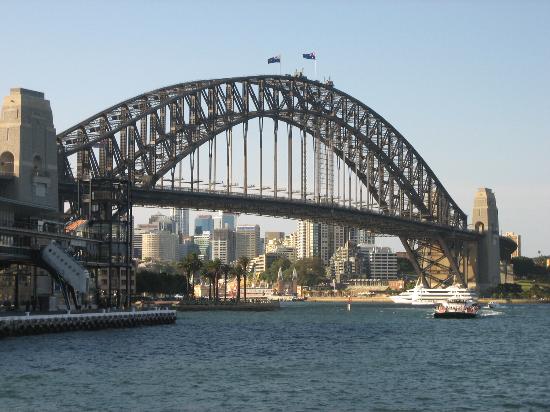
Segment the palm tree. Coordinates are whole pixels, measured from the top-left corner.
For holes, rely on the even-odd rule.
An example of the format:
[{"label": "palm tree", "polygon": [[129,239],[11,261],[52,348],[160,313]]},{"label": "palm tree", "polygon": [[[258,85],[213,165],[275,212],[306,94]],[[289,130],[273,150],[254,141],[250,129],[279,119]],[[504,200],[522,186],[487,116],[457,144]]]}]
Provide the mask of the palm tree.
[{"label": "palm tree", "polygon": [[217,257],[215,260],[210,263],[210,269],[212,273],[212,277],[214,285],[214,300],[217,302],[219,298],[218,284],[219,276],[221,271],[222,263]]},{"label": "palm tree", "polygon": [[231,272],[231,266],[227,264],[222,264],[220,268],[220,272],[223,273],[224,277],[224,301],[228,300],[227,299],[227,282],[228,276]]},{"label": "palm tree", "polygon": [[191,295],[194,299],[194,275],[199,271],[203,264],[196,253],[190,253],[183,259],[177,264],[178,268],[182,270],[185,274],[187,279],[187,292],[188,296]]},{"label": "palm tree", "polygon": [[231,271],[236,278],[237,284],[237,291],[236,298],[237,304],[240,300],[240,287],[242,272],[240,265],[236,264],[235,264],[231,266]]},{"label": "palm tree", "polygon": [[244,279],[244,299],[246,303],[246,292],[247,284],[248,266],[250,262],[250,258],[249,258],[245,256],[241,256],[238,260],[237,264],[240,269],[242,275]]},{"label": "palm tree", "polygon": [[205,262],[204,266],[202,268],[201,272],[201,276],[203,279],[207,279],[209,284],[209,302],[212,298],[212,279],[213,273],[211,269],[211,267],[212,261],[207,261],[209,262]]},{"label": "palm tree", "polygon": [[221,262],[219,259],[215,259],[215,260],[205,263],[202,274],[204,278],[208,279],[209,283],[209,300],[214,299],[216,302],[218,299],[218,282],[220,271],[221,266]]}]

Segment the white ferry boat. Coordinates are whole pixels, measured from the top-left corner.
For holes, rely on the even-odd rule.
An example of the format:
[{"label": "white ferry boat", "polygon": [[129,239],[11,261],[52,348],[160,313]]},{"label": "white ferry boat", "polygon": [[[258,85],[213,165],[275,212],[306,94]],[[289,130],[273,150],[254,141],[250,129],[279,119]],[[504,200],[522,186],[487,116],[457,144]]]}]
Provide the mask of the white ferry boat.
[{"label": "white ferry boat", "polygon": [[438,304],[435,309],[434,314],[434,318],[475,318],[479,309],[479,305],[471,300],[466,300],[456,297],[452,297],[447,301],[443,303]]},{"label": "white ferry boat", "polygon": [[417,282],[414,288],[405,291],[398,295],[390,297],[393,302],[402,304],[423,305],[433,305],[445,302],[451,298],[476,301],[478,300],[478,296],[475,291],[462,287],[457,283],[445,288],[430,288],[425,280],[420,277]]}]

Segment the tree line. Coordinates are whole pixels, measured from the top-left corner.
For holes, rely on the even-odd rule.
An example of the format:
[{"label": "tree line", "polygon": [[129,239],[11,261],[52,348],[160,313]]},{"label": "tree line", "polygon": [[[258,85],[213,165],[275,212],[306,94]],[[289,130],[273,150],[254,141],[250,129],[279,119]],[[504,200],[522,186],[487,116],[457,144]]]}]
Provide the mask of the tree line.
[{"label": "tree line", "polygon": [[[183,295],[190,299],[195,299],[195,286],[202,280],[209,284],[209,300],[227,300],[227,284],[229,280],[236,279],[237,285],[236,301],[241,301],[241,283],[243,283],[243,291],[242,296],[246,301],[246,287],[248,275],[248,267],[250,259],[246,257],[241,257],[233,264],[224,264],[219,259],[202,261],[196,253],[191,253],[174,265],[158,266],[160,273],[149,270],[138,271],[136,275],[136,293]],[[224,289],[220,292],[218,280],[224,278]]]},{"label": "tree line", "polygon": [[[194,300],[194,286],[203,281],[209,285],[209,300],[227,300],[227,293],[226,286],[229,281],[235,279],[237,284],[236,300],[246,299],[246,287],[250,273],[248,269],[250,258],[242,257],[232,264],[224,264],[218,259],[204,261],[200,259],[196,253],[190,253],[186,257],[172,265],[165,265],[157,264],[151,269],[139,270],[136,275],[136,293],[165,294],[173,295],[180,294]],[[276,282],[279,268],[283,271],[284,281],[290,281],[294,270],[297,272],[298,284],[308,286],[315,286],[328,282],[323,261],[317,257],[301,259],[293,263],[287,259],[282,257],[275,260],[258,278],[272,284]],[[219,290],[219,279],[224,279],[224,288]]]}]

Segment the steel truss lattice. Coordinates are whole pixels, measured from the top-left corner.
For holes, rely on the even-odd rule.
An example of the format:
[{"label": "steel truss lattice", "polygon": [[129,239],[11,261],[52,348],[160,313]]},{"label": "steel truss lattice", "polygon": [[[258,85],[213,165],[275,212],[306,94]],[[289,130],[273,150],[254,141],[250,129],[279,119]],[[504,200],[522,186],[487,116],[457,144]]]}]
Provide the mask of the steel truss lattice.
[{"label": "steel truss lattice", "polygon": [[[215,138],[225,135],[228,151],[228,177],[231,172],[229,155],[233,128],[242,124],[245,143],[244,194],[234,204],[261,210],[262,200],[248,194],[246,141],[251,138],[248,134],[248,123],[256,118],[260,123],[260,143],[263,131],[263,118],[273,119],[275,126],[275,138],[281,122],[288,125],[288,139],[303,139],[306,133],[324,146],[311,166],[305,162],[306,145],[301,143],[300,170],[302,183],[297,196],[292,196],[292,164],[287,164],[289,176],[287,200],[299,205],[307,201],[305,170],[309,167],[324,168],[328,176],[337,161],[347,166],[366,189],[366,196],[377,205],[380,223],[384,218],[393,223],[389,230],[381,224],[375,230],[400,236],[418,263],[419,272],[427,272],[430,267],[441,265],[441,261],[426,262],[421,251],[427,248],[441,249],[453,274],[461,273],[455,259],[449,258],[457,251],[453,239],[476,239],[477,235],[467,229],[467,218],[417,151],[389,122],[365,104],[327,83],[313,81],[301,76],[251,76],[182,83],[145,93],[108,108],[66,130],[58,135],[60,159],[64,167],[62,186],[69,197],[75,194],[71,186],[81,178],[106,178],[127,179],[132,187],[142,194],[142,201],[157,204],[159,199],[143,195],[143,191],[157,190],[159,184],[167,191],[178,189],[173,175],[183,159],[192,159],[191,182],[193,177],[195,155],[203,145],[209,150],[209,160],[215,153]],[[315,201],[326,206],[336,189],[328,180],[317,179]],[[370,213],[370,203],[355,205],[350,202],[347,207],[361,218],[361,213]],[[275,150],[274,165],[273,198],[277,198],[277,155]],[[262,172],[260,167],[260,198],[265,198],[264,205],[273,200],[263,191]],[[213,192],[211,204],[203,198],[198,200],[203,207],[215,206],[219,201]],[[163,187],[164,175],[172,175],[170,187]],[[227,180],[226,196],[232,197],[231,179]],[[209,171],[209,189],[216,174],[216,169]],[[76,172],[71,165],[71,156],[76,156]],[[296,207],[296,217],[307,208]],[[302,133],[292,134],[292,127],[297,127]],[[277,215],[277,207],[267,213]],[[419,237],[425,245],[418,247]],[[417,226],[407,226],[406,221]]]}]

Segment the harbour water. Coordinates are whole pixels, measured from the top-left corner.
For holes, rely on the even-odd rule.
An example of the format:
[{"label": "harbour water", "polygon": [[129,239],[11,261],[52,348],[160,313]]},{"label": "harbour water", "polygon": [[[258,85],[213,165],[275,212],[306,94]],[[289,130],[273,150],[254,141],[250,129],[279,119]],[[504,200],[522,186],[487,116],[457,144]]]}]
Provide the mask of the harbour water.
[{"label": "harbour water", "polygon": [[495,310],[483,310],[479,318],[470,320],[440,320],[431,318],[432,309],[380,304],[353,303],[349,313],[344,303],[305,303],[286,304],[277,312],[181,312],[176,324],[154,327],[30,336],[0,340],[0,410],[71,410],[217,410],[291,411],[428,410],[544,410],[550,408],[550,305],[511,305]]}]

